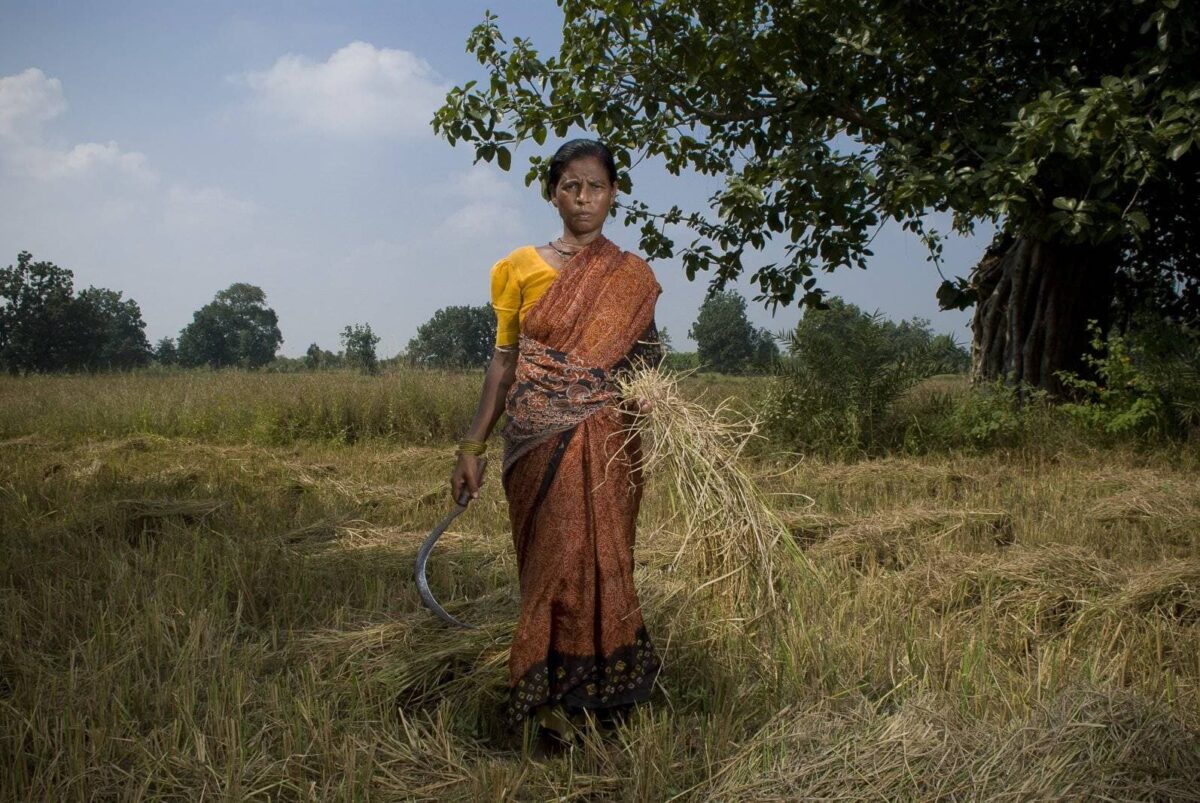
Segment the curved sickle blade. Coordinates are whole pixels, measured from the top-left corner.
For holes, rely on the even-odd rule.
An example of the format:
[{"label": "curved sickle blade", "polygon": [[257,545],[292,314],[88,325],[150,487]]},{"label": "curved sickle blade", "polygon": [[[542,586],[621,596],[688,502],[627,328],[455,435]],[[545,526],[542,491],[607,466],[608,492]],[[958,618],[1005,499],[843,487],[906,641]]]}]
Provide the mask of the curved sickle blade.
[{"label": "curved sickle blade", "polygon": [[415,579],[420,596],[425,606],[446,623],[459,627],[469,629],[473,627],[452,616],[437,602],[429,588],[426,576],[426,565],[429,555],[437,541],[457,516],[466,509],[468,497],[464,494],[454,508],[428,535],[417,552],[415,571]]}]

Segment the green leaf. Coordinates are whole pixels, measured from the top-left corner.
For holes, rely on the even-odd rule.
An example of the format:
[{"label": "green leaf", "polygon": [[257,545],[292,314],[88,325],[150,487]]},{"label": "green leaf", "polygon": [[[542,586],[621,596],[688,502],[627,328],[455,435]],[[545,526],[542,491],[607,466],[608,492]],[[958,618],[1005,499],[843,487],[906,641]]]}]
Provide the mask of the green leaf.
[{"label": "green leaf", "polygon": [[500,168],[505,171],[509,170],[511,166],[511,151],[506,147],[501,146],[496,150],[497,162]]},{"label": "green leaf", "polygon": [[976,302],[976,296],[974,290],[965,279],[959,277],[953,282],[944,279],[936,292],[936,296],[940,308],[944,310],[963,310],[968,308]]},{"label": "green leaf", "polygon": [[[500,131],[519,131],[538,144],[582,130],[605,138],[616,154],[647,155],[674,175],[691,172],[714,177],[718,193],[706,215],[674,218],[697,238],[680,263],[691,275],[707,270],[731,282],[742,272],[743,250],[786,248],[791,263],[762,274],[764,299],[785,304],[822,297],[816,286],[799,293],[805,265],[834,268],[864,264],[878,219],[893,219],[907,228],[931,210],[952,215],[956,232],[983,220],[1065,243],[1093,243],[1137,233],[1143,219],[1122,210],[1135,195],[1153,225],[1184,226],[1160,212],[1178,208],[1183,222],[1200,216],[1189,172],[1200,91],[1182,66],[1196,60],[1196,46],[1178,0],[1137,1],[1117,23],[1107,3],[1083,14],[1068,0],[1044,3],[1031,15],[1028,0],[994,0],[965,9],[973,23],[946,39],[940,21],[912,16],[910,4],[723,2],[700,0],[642,3],[631,0],[557,0],[563,30],[557,54],[541,60],[529,39],[504,38],[494,21],[475,29],[466,46],[483,67],[479,84],[450,91],[436,117],[438,135],[472,146],[480,160],[511,164]],[[1183,264],[1187,276],[1200,276],[1195,238],[1181,235],[1136,244],[1155,253],[1114,255],[1113,260],[1154,266]],[[625,207],[625,218],[668,224],[665,211]],[[621,161],[620,189],[629,192],[629,170]],[[930,255],[938,254],[937,241],[925,239]]]}]

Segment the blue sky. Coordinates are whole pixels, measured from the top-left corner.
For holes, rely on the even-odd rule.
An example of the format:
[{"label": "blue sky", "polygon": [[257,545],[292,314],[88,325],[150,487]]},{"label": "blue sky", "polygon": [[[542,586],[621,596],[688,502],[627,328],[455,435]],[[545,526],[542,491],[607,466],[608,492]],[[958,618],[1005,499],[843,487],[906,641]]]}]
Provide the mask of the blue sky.
[{"label": "blue sky", "polygon": [[[479,76],[480,68],[463,47],[468,33],[490,7],[506,33],[530,37],[543,51],[557,47],[560,16],[553,0],[466,0],[320,3],[146,2],[140,3],[0,2],[0,264],[12,264],[21,249],[74,271],[78,288],[92,284],[120,290],[140,303],[151,340],[175,335],[216,292],[239,280],[260,285],[280,317],[285,355],[301,355],[311,341],[337,350],[339,331],[349,323],[369,323],[382,338],[381,355],[395,354],[439,306],[486,303],[490,265],[518,245],[549,240],[558,234],[557,217],[534,189],[524,187],[520,160],[508,175],[435,137],[427,122],[448,87]],[[938,311],[933,295],[940,278],[918,241],[893,226],[878,235],[869,271],[842,268],[822,277],[822,286],[869,310],[879,309],[892,318],[924,317],[965,342],[970,314]],[[677,261],[658,261],[653,266],[664,289],[657,313],[679,348],[691,347],[685,336],[707,289],[704,277],[688,283]],[[634,171],[634,196],[658,204],[698,205],[715,187],[710,179],[671,176],[650,162]],[[947,244],[944,272],[966,274],[987,242],[983,233]],[[751,318],[774,332],[793,326],[801,313],[793,308],[771,313],[751,301]],[[637,234],[613,221],[605,233],[626,248],[636,248]],[[750,299],[755,290],[745,282],[739,288]]]}]

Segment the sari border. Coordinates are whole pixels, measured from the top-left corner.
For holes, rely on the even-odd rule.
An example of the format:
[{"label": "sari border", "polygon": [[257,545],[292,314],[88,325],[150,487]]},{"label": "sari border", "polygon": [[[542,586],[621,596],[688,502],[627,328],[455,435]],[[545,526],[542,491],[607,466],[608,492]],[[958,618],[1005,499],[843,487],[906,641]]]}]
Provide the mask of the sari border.
[{"label": "sari border", "polygon": [[516,728],[540,705],[561,705],[567,710],[616,708],[648,700],[663,665],[644,625],[637,629],[630,641],[605,654],[572,655],[551,650],[545,659],[532,666],[518,679],[509,686],[506,716],[509,727]]}]

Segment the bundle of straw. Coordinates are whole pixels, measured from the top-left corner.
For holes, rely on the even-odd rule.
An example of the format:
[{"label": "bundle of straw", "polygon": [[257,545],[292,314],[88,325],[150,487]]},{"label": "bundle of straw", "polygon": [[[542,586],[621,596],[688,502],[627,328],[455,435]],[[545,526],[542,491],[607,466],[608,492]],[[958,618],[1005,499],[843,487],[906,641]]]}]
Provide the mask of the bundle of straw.
[{"label": "bundle of straw", "polygon": [[709,407],[684,398],[679,389],[679,375],[653,367],[643,367],[617,379],[624,397],[649,401],[653,409],[647,414],[635,413],[629,433],[642,435],[642,468],[646,475],[665,484],[672,517],[682,537],[672,565],[693,570],[698,582],[693,593],[712,590],[742,611],[762,611],[765,606],[774,607],[784,565],[795,565],[800,555],[787,529],[741,461],[743,450],[758,434],[758,421],[738,412],[729,399]]}]

